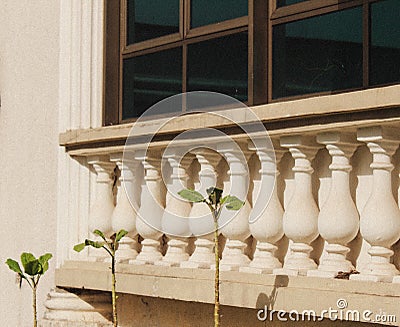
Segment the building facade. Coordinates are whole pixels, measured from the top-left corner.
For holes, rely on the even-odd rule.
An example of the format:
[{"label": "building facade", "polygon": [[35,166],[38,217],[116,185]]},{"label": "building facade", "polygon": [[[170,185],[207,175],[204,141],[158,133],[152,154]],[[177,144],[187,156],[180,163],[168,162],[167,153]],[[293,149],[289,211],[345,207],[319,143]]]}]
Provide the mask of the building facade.
[{"label": "building facade", "polygon": [[[0,130],[4,153],[0,211],[5,227],[2,233],[5,244],[2,261],[23,251],[52,252],[56,255],[39,295],[41,326],[110,326],[110,288],[109,261],[99,251],[74,252],[72,248],[99,228],[109,234],[122,228],[130,232],[120,247],[117,267],[120,326],[204,326],[212,324],[213,282],[212,243],[207,235],[198,234],[187,218],[168,231],[167,211],[188,218],[199,206],[182,203],[165,190],[175,183],[199,189],[211,181],[245,200],[245,207],[221,231],[221,317],[223,326],[272,325],[329,326],[333,324],[355,326],[371,323],[396,326],[400,317],[398,302],[400,296],[399,257],[400,220],[399,197],[400,137],[399,4],[396,0],[302,1],[208,1],[43,1],[35,5],[28,1],[1,3],[3,20],[0,75],[1,99]],[[150,106],[174,94],[204,90],[222,93],[246,104],[252,114],[241,107],[202,111],[188,100],[137,120]],[[25,288],[18,292],[11,273],[2,268],[4,302],[2,315],[9,326],[29,326],[30,296]],[[267,130],[275,151],[256,144],[265,136],[238,128],[260,122]],[[231,140],[200,136],[177,140],[179,133],[206,128],[219,131]],[[139,141],[132,146],[127,160],[125,144],[133,128]],[[260,202],[264,206],[256,222],[250,221]],[[301,318],[301,313],[315,311],[316,321]],[[148,144],[140,139],[154,133],[155,127],[162,127]],[[263,186],[269,179],[275,186],[270,194]],[[359,274],[343,274],[344,281],[336,276],[356,269]]]}]

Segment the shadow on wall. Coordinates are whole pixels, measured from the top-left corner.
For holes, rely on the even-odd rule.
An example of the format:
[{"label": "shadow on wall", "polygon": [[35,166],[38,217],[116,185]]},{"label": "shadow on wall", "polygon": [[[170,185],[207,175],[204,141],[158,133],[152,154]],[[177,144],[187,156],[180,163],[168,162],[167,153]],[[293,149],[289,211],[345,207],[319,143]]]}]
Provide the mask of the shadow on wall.
[{"label": "shadow on wall", "polygon": [[256,306],[259,309],[268,308],[268,310],[273,310],[275,305],[276,300],[278,293],[278,289],[283,287],[287,287],[289,283],[289,279],[288,276],[284,275],[277,275],[275,278],[274,285],[272,290],[270,294],[268,295],[264,293],[260,293],[257,299]]}]

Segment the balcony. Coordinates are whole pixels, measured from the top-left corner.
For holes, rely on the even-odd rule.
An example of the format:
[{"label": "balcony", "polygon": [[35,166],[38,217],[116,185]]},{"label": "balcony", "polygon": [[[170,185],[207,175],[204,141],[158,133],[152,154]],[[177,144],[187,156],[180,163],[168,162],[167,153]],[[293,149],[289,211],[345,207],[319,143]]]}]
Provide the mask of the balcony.
[{"label": "balcony", "polygon": [[[81,207],[78,215],[66,216],[65,226],[68,235],[60,250],[64,258],[56,272],[56,285],[75,293],[79,290],[106,291],[110,289],[109,262],[101,251],[91,250],[81,254],[74,253],[71,248],[97,228],[109,234],[122,228],[129,232],[118,252],[118,291],[123,293],[121,304],[128,295],[193,302],[213,303],[213,243],[207,234],[189,218],[204,212],[203,204],[191,204],[180,200],[165,189],[178,191],[182,185],[204,192],[206,187],[217,185],[245,200],[245,206],[236,216],[220,229],[221,253],[221,302],[228,312],[233,307],[250,309],[252,321],[257,322],[257,310],[267,307],[272,310],[296,311],[313,310],[326,318],[328,308],[338,309],[337,300],[345,299],[349,310],[385,312],[400,319],[398,304],[400,297],[399,247],[400,227],[399,192],[400,142],[397,86],[381,89],[274,104],[252,108],[268,129],[275,150],[256,145],[259,135],[245,135],[223,120],[210,120],[206,113],[179,117],[146,147],[139,142],[129,149],[129,161],[124,154],[124,145],[131,125],[68,132],[62,135],[60,140],[76,170],[71,179],[79,193],[70,193],[75,204]],[[222,130],[233,140],[235,145],[223,139],[202,137],[171,141],[183,126],[187,129],[213,127]],[[48,299],[46,318],[48,324],[63,308],[52,305],[57,297],[56,292]],[[243,124],[249,118],[234,109],[223,113]],[[160,120],[140,124],[140,133],[145,134],[151,124],[164,123]],[[170,212],[187,219],[171,222]],[[382,325],[397,325],[392,321],[381,321]],[[370,322],[367,317],[360,317],[359,321]],[[342,320],[357,320],[343,316]],[[270,191],[266,185],[275,185]],[[258,219],[252,221],[256,211]]]}]

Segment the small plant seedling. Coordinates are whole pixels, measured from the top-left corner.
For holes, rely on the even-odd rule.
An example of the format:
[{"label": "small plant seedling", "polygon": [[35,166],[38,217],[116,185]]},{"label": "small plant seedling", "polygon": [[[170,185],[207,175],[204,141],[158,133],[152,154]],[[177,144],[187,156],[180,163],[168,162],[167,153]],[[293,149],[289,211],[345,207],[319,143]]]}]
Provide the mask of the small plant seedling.
[{"label": "small plant seedling", "polygon": [[42,275],[48,270],[49,266],[48,262],[52,257],[52,253],[47,253],[37,258],[33,254],[24,252],[20,255],[21,263],[24,269],[24,273],[22,270],[18,262],[10,258],[6,259],[6,263],[10,269],[18,274],[19,283],[19,287],[21,288],[23,280],[27,280],[26,281],[32,290],[32,294],[33,298],[32,302],[33,310],[33,326],[37,327],[37,289],[39,281]]},{"label": "small plant seedling", "polygon": [[100,242],[87,239],[82,243],[75,245],[74,248],[75,251],[80,252],[87,246],[90,246],[96,248],[103,248],[111,257],[111,262],[112,284],[112,302],[113,322],[113,326],[116,327],[118,326],[117,308],[116,304],[117,302],[116,289],[116,285],[115,262],[116,252],[119,246],[119,242],[124,236],[129,233],[125,230],[121,229],[118,233],[114,233],[108,240],[105,236],[104,233],[96,229],[93,233],[101,237],[104,240]]},{"label": "small plant seedling", "polygon": [[219,228],[218,221],[224,206],[229,210],[239,210],[244,204],[244,202],[240,200],[235,196],[228,195],[222,198],[223,189],[212,187],[206,190],[208,197],[205,197],[197,191],[188,189],[181,190],[178,194],[183,198],[191,202],[206,203],[212,214],[214,221],[214,243],[215,265],[214,296],[214,326],[219,327],[220,318],[219,311],[219,254],[218,231]]}]

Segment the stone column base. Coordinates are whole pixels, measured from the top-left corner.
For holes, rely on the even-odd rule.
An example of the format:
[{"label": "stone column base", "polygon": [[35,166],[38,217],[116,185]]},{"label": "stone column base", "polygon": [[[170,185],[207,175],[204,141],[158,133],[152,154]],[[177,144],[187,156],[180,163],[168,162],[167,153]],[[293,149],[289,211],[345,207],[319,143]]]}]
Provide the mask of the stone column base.
[{"label": "stone column base", "polygon": [[95,291],[77,290],[66,290],[58,288],[49,292],[48,297],[44,304],[46,309],[43,319],[39,322],[39,326],[44,327],[108,327],[112,326],[112,316],[111,297],[108,293]]}]

